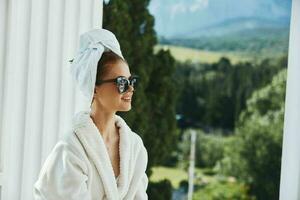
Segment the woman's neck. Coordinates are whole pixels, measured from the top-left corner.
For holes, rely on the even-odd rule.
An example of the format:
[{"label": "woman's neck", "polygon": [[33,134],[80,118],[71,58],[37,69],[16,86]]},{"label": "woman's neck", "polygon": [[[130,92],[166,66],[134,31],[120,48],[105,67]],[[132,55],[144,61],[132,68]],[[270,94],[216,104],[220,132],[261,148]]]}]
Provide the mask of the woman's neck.
[{"label": "woman's neck", "polygon": [[108,112],[103,109],[94,107],[92,107],[91,113],[90,115],[92,119],[99,131],[103,138],[106,143],[108,143],[116,137],[116,130],[117,128],[115,122],[115,112]]}]

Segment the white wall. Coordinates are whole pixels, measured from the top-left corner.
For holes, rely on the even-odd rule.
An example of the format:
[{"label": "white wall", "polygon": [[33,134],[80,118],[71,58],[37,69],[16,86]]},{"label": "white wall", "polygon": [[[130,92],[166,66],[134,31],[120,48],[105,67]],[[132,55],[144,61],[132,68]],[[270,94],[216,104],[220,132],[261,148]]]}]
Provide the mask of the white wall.
[{"label": "white wall", "polygon": [[300,200],[300,86],[299,82],[300,74],[300,0],[292,0],[292,14],[291,18],[290,39],[289,46],[288,69],[287,82],[286,97],[285,116],[284,131],[283,144],[281,172],[280,193],[280,200]]},{"label": "white wall", "polygon": [[75,87],[68,70],[69,65],[68,60],[72,59],[76,52],[80,33],[92,28],[102,26],[102,0],[1,0],[0,9],[0,140],[1,144],[0,165],[1,200],[32,200],[33,184],[46,157],[61,135],[70,125],[73,114],[83,105],[82,98]]}]

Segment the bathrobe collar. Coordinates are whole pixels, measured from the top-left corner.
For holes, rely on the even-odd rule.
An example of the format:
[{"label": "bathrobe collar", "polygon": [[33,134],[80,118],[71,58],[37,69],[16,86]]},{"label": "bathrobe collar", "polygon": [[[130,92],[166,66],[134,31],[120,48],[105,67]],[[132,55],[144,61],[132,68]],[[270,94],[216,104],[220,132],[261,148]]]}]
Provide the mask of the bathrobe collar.
[{"label": "bathrobe collar", "polygon": [[73,120],[74,127],[74,131],[76,135],[86,151],[88,155],[94,163],[97,170],[101,178],[106,195],[107,199],[121,199],[125,196],[129,186],[129,171],[130,145],[130,138],[129,140],[131,129],[126,123],[119,115],[115,115],[116,124],[119,129],[120,141],[119,139],[120,168],[119,183],[117,186],[115,175],[113,169],[103,138],[95,124],[87,111],[82,111],[77,114]]}]

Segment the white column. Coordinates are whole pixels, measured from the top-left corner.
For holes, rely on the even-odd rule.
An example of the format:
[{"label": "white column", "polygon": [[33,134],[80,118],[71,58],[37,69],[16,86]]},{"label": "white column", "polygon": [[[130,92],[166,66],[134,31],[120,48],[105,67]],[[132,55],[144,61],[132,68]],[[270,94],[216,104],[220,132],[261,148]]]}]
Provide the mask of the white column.
[{"label": "white column", "polygon": [[25,118],[26,110],[28,66],[29,46],[30,19],[31,1],[29,0],[10,0],[8,6],[8,27],[7,40],[8,44],[7,49],[6,62],[4,67],[5,71],[5,81],[3,109],[2,118],[3,116],[3,124],[1,133],[4,138],[4,143],[6,146],[4,152],[3,181],[2,199],[9,199],[14,200],[21,199],[20,193],[21,189],[23,159]]},{"label": "white column", "polygon": [[45,65],[47,41],[48,8],[48,0],[32,0],[32,3],[30,17],[30,26],[28,53],[28,64],[27,85],[25,85],[27,93],[23,100],[26,102],[25,120],[24,131],[19,134],[24,134],[24,146],[22,150],[23,158],[22,156],[23,161],[22,172],[20,199],[28,199],[32,198],[32,186],[34,182],[33,177],[36,177],[40,167],[41,159],[41,145],[43,125],[41,120],[43,117],[44,97],[45,81]]},{"label": "white column", "polygon": [[[6,43],[6,39],[7,19],[7,7],[8,5],[7,0],[1,0],[0,5],[0,105],[3,105],[3,100],[4,80],[4,68],[6,53],[5,49]],[[3,151],[2,138],[1,133],[0,136],[0,188],[2,184],[2,180],[3,156]],[[1,131],[2,124],[2,120],[1,114],[0,115],[0,129]],[[0,114],[3,113],[3,106],[0,106]]]},{"label": "white column", "polygon": [[42,122],[43,126],[42,135],[42,163],[46,157],[55,144],[58,138],[59,122],[60,118],[59,113],[60,104],[61,84],[61,70],[60,70],[63,66],[61,65],[62,55],[62,50],[64,18],[64,0],[50,0],[48,9],[49,9],[48,19],[47,36],[47,44],[45,66],[45,85],[43,93],[44,97],[44,102]]},{"label": "white column", "polygon": [[103,12],[102,11],[99,15],[99,10],[103,11],[103,4],[101,0],[101,4],[99,0],[94,0],[93,11],[93,18],[92,16],[93,20],[92,25],[94,27],[102,27]]},{"label": "white column", "polygon": [[280,193],[280,200],[300,200],[300,147],[299,143],[300,139],[300,86],[299,82],[300,74],[300,0],[292,0],[292,6],[291,25],[290,30],[289,51],[288,64],[287,85],[286,92],[285,111],[284,134],[283,140],[282,161],[281,170]]},{"label": "white column", "polygon": [[187,197],[188,200],[192,200],[193,196],[194,188],[194,177],[195,159],[195,154],[196,136],[196,131],[193,129],[190,130],[191,134],[191,143],[190,150],[189,167],[189,177],[188,182],[189,180],[188,189],[188,193]]},{"label": "white column", "polygon": [[64,66],[60,69],[61,71],[61,80],[60,103],[59,114],[60,118],[59,129],[58,131],[59,137],[63,134],[71,123],[72,118],[74,110],[75,104],[74,96],[75,92],[73,88],[72,77],[70,76],[69,69],[70,62],[69,61],[74,56],[77,45],[77,42],[73,42],[78,40],[78,26],[79,14],[78,16],[79,10],[79,1],[67,0],[65,2],[65,8],[67,8],[64,14],[64,26],[62,48],[62,53],[61,66]]},{"label": "white column", "polygon": [[[6,43],[6,39],[5,41],[6,36],[7,22],[6,24],[7,18],[7,4],[8,6],[7,0],[1,0],[0,3],[0,129],[1,131],[2,124],[2,120],[3,106],[3,100],[4,80],[4,72],[5,74],[4,68],[6,53],[5,49]],[[1,200],[2,187],[3,183],[3,152],[4,154],[3,138],[0,130],[0,200]]]},{"label": "white column", "polygon": [[77,50],[79,34],[94,27],[101,27],[102,21],[102,0],[1,0],[0,11],[0,144],[1,148],[0,161],[0,200],[32,200],[33,185],[46,158],[62,134],[69,130],[73,114],[84,104],[80,99],[76,99],[77,89],[69,73],[69,60],[73,58]]}]

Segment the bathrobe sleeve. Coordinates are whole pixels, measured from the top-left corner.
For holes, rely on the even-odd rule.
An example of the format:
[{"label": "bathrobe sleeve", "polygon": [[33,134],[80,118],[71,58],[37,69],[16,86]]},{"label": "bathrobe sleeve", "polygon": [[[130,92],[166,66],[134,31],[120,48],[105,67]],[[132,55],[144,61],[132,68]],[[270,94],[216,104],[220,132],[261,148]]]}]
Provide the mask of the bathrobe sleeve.
[{"label": "bathrobe sleeve", "polygon": [[142,150],[139,156],[141,157],[137,159],[140,161],[143,161],[140,163],[143,163],[143,167],[140,168],[144,171],[142,176],[138,185],[138,188],[134,198],[134,200],[148,200],[148,196],[146,192],[148,185],[149,180],[147,175],[146,172],[147,164],[148,160],[148,156],[146,148],[142,144]]},{"label": "bathrobe sleeve", "polygon": [[147,200],[148,198],[148,196],[146,192],[148,185],[148,178],[145,172],[138,187],[137,193],[136,194],[134,200]]},{"label": "bathrobe sleeve", "polygon": [[84,162],[80,157],[78,152],[68,144],[63,142],[59,142],[54,148],[46,160],[42,168],[38,179],[34,185],[34,192],[33,190],[35,200],[92,200],[87,190],[87,176],[85,172],[87,169]]}]

